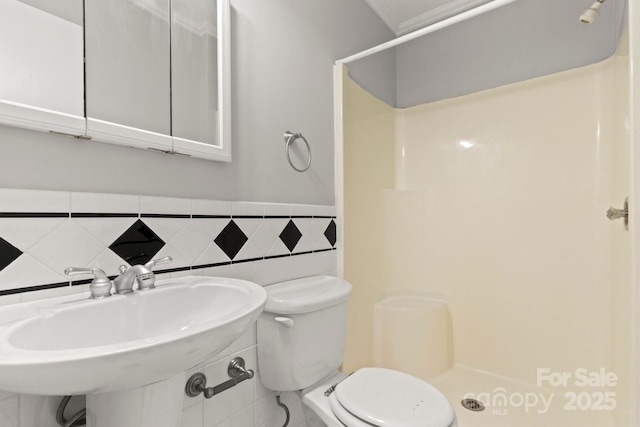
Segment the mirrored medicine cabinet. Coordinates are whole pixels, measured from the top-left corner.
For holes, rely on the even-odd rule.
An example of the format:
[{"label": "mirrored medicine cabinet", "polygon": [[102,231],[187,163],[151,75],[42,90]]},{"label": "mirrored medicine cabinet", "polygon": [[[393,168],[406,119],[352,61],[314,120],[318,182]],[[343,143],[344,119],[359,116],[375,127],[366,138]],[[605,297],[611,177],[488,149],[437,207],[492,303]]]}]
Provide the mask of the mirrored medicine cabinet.
[{"label": "mirrored medicine cabinet", "polygon": [[51,0],[3,0],[0,4],[0,112],[0,124],[69,135],[79,138],[214,160],[231,161],[230,128],[230,0]]}]

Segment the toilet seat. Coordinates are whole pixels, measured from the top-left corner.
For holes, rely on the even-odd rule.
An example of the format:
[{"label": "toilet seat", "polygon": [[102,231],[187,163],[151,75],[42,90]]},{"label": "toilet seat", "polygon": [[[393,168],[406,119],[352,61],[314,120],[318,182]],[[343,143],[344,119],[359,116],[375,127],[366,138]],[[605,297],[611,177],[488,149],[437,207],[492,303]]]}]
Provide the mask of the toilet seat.
[{"label": "toilet seat", "polygon": [[370,427],[374,425],[366,422],[365,422],[354,416],[345,409],[342,406],[337,400],[334,392],[329,397],[330,407],[334,415],[340,422],[346,426],[351,427]]},{"label": "toilet seat", "polygon": [[335,390],[329,397],[330,407],[336,417],[344,424],[349,427],[447,427],[453,424],[455,417],[453,409],[444,395],[434,387],[426,382],[412,376],[396,371],[380,368],[361,368],[336,386]]}]

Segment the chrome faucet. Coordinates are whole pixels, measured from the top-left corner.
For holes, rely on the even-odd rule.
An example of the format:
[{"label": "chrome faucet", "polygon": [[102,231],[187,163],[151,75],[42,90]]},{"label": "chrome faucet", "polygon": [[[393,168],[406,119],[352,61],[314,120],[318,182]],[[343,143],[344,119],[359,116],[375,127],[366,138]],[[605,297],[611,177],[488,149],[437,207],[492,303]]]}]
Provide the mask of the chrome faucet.
[{"label": "chrome faucet", "polygon": [[124,294],[133,292],[133,284],[137,281],[138,285],[137,290],[142,291],[155,288],[155,275],[152,270],[153,267],[159,264],[167,263],[172,261],[171,257],[167,256],[156,260],[152,260],[143,265],[135,265],[128,268],[124,265],[120,266],[120,275],[113,280],[113,286],[116,294]]}]

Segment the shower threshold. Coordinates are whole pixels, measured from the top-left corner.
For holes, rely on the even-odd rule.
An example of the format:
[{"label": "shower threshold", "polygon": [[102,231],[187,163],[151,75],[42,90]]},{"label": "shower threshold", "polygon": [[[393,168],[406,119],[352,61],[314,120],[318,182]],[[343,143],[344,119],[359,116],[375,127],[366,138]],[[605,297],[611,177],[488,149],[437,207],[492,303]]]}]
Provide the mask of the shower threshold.
[{"label": "shower threshold", "polygon": [[[613,411],[593,410],[567,409],[568,398],[564,394],[567,390],[541,388],[460,366],[455,366],[438,377],[427,380],[442,391],[452,404],[457,415],[459,427],[615,427]],[[482,411],[472,411],[462,406],[462,401],[468,398],[476,399],[486,406]]]}]

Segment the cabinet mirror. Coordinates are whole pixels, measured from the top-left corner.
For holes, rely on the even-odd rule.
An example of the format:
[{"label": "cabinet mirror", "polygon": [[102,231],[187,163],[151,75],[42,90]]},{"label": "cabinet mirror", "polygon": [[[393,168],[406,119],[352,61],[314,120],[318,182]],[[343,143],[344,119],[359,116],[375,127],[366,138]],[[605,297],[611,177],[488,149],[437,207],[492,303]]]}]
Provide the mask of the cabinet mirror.
[{"label": "cabinet mirror", "polygon": [[93,139],[172,153],[225,161],[230,161],[229,106],[229,0],[110,0],[85,0],[86,80],[87,135]]},{"label": "cabinet mirror", "polygon": [[0,8],[0,123],[43,131],[54,131],[81,138],[182,155],[225,161],[231,160],[229,91],[230,83],[230,0],[15,0],[1,0]]},{"label": "cabinet mirror", "polygon": [[84,108],[83,54],[83,0],[1,0],[0,8],[0,123],[25,128],[82,135],[85,131]]}]

